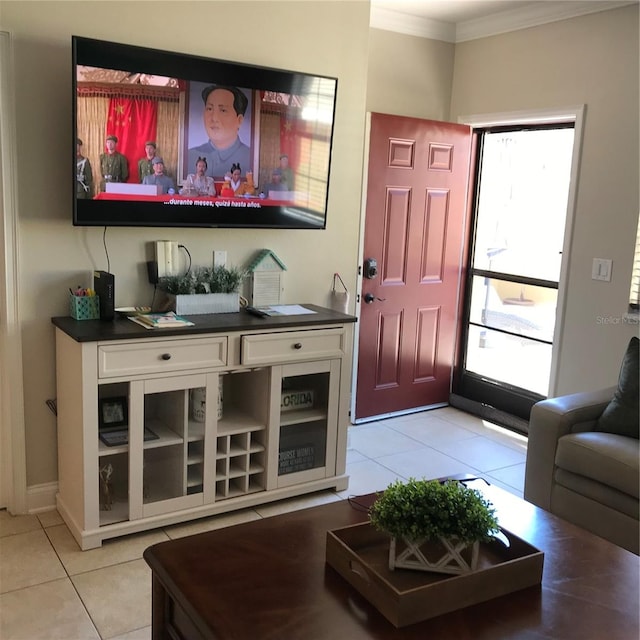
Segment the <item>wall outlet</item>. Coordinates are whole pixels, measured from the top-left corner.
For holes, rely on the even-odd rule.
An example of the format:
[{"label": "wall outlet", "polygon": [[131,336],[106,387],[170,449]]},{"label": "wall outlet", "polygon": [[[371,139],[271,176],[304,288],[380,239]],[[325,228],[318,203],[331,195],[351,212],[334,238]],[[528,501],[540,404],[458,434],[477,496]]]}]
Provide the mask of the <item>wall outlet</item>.
[{"label": "wall outlet", "polygon": [[227,251],[218,250],[214,250],[213,255],[213,267],[219,267],[221,266],[226,267],[227,263]]},{"label": "wall outlet", "polygon": [[177,275],[179,270],[178,243],[170,241],[155,241],[156,249],[157,275],[159,277]]}]

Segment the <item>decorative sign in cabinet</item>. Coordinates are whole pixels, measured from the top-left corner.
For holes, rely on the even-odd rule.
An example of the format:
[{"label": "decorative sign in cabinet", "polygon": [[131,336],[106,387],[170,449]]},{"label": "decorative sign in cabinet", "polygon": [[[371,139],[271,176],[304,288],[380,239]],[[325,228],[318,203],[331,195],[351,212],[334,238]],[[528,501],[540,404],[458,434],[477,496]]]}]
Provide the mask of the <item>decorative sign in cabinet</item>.
[{"label": "decorative sign in cabinet", "polygon": [[349,478],[345,476],[353,316],[306,304],[315,314],[259,319],[245,313],[197,316],[194,327],[149,331],[125,319],[107,322],[55,318],[58,413],[58,460],[59,474],[58,509],[82,549],[98,548],[105,539],[324,489],[346,490]]}]

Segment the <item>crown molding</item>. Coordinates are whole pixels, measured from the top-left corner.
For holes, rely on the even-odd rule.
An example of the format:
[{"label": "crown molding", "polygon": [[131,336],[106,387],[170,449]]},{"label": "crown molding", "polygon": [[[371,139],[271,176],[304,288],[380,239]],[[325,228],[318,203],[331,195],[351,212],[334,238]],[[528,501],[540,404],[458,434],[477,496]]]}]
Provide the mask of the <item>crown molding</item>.
[{"label": "crown molding", "polygon": [[456,40],[456,24],[413,16],[372,6],[370,13],[370,27],[385,30],[392,31],[408,35],[454,43]]},{"label": "crown molding", "polygon": [[446,22],[404,14],[372,6],[370,13],[370,27],[420,37],[454,43],[467,41],[519,30],[589,14],[618,8],[634,4],[638,4],[638,0],[595,0],[587,2],[576,2],[572,0],[556,0],[509,10],[485,17],[453,23]]},{"label": "crown molding", "polygon": [[633,4],[637,4],[637,0],[596,0],[588,2],[557,1],[525,6],[521,8],[512,9],[489,16],[460,22],[456,26],[456,42],[462,42],[528,28],[585,15],[614,9]]}]

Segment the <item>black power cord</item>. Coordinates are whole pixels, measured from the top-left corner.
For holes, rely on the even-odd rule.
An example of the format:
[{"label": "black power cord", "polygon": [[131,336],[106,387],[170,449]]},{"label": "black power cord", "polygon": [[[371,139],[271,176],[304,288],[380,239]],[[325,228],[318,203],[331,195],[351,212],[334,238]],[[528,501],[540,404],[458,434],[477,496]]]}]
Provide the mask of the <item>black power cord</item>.
[{"label": "black power cord", "polygon": [[110,260],[107,246],[106,242],[106,238],[107,226],[105,226],[103,234],[103,245],[105,250],[105,254],[107,259],[107,273],[111,273],[110,266]]},{"label": "black power cord", "polygon": [[184,249],[189,259],[189,263],[185,275],[188,275],[190,272],[192,264],[192,258],[190,253],[186,246],[181,244],[178,244],[178,248]]}]

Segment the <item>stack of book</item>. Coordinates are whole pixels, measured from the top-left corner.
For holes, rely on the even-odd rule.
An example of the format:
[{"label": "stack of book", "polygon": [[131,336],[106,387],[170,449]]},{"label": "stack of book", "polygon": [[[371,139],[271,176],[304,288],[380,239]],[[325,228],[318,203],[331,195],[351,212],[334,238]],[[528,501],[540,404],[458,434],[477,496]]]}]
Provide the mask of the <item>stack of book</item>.
[{"label": "stack of book", "polygon": [[194,323],[182,317],[177,315],[173,312],[165,313],[144,313],[128,316],[130,320],[148,329],[185,327],[190,326],[194,326]]}]

